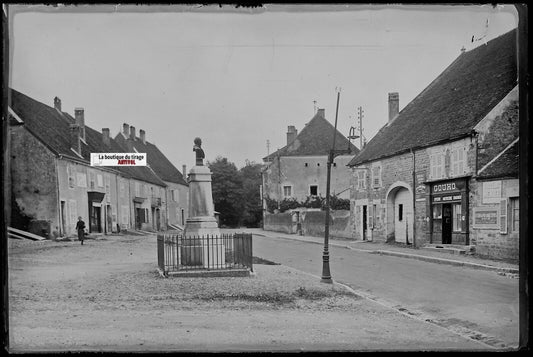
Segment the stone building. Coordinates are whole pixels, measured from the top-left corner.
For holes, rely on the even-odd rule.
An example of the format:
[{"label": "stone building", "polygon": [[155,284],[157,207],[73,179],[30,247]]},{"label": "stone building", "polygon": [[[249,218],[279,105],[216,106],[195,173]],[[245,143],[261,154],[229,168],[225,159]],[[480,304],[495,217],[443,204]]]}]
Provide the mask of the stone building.
[{"label": "stone building", "polygon": [[[518,257],[517,238],[508,228],[511,223],[518,227],[518,206],[513,199],[518,196],[517,172],[515,167],[506,172],[511,166],[498,165],[504,157],[507,161],[518,137],[518,94],[516,29],[462,54],[399,113],[399,93],[389,93],[389,121],[348,164],[353,170],[352,209],[356,229],[353,233],[356,239],[369,239],[427,246],[457,245],[464,248],[474,248],[488,256],[513,259]],[[484,176],[492,167],[498,167],[497,175]],[[494,214],[496,208],[500,208],[500,217]],[[515,155],[512,159],[517,166],[518,159]]]},{"label": "stone building", "polygon": [[[290,198],[301,201],[310,196],[320,196],[325,197],[326,191],[327,165],[328,154],[332,147],[335,128],[325,117],[325,109],[319,109],[315,115],[299,133],[294,126],[288,126],[287,139],[287,145],[264,158],[266,166],[263,172],[263,196],[279,201]],[[359,150],[342,134],[337,129],[336,134],[336,150],[347,150],[346,154],[336,157],[331,168],[331,195],[336,195],[340,198],[349,198],[350,172],[346,165]]]},{"label": "stone building", "polygon": [[56,97],[52,107],[37,101],[11,88],[8,94],[10,129],[10,166],[12,206],[11,225],[46,237],[75,235],[75,226],[79,215],[83,218],[90,233],[109,233],[124,229],[155,229],[167,227],[165,220],[158,226],[157,219],[148,214],[150,208],[149,193],[154,192],[154,197],[164,197],[166,184],[148,167],[94,167],[90,165],[90,153],[120,153],[126,151],[111,138],[106,127],[99,132],[85,125],[85,112],[83,108],[76,108],[74,117],[61,110],[61,100]]},{"label": "stone building", "polygon": [[146,140],[146,131],[141,129],[137,138],[135,128],[124,122],[123,130],[115,136],[115,141],[130,152],[147,153],[147,164],[154,172],[165,184],[164,200],[162,201],[151,194],[151,215],[157,217],[163,209],[162,207],[165,203],[166,219],[169,225],[184,227],[188,214],[188,184],[184,178],[186,167],[183,165],[183,173],[178,170],[158,148],[156,145]]}]

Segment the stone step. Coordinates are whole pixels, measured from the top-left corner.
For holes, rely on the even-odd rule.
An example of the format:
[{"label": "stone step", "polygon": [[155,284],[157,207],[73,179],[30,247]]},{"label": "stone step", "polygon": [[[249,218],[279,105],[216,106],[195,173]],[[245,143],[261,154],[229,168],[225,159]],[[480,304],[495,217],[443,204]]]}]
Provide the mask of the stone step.
[{"label": "stone step", "polygon": [[474,250],[474,246],[461,245],[439,244],[428,244],[423,247],[419,248],[427,251],[432,251],[445,252],[450,254],[459,255],[473,254]]}]

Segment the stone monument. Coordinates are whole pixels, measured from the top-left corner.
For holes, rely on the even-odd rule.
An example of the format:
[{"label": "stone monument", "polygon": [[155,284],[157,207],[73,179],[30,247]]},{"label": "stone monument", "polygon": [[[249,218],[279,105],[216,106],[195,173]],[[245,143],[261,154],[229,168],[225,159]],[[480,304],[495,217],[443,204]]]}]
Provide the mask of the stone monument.
[{"label": "stone monument", "polygon": [[212,174],[208,167],[203,165],[203,160],[205,156],[203,149],[201,147],[202,143],[201,139],[197,137],[194,141],[194,145],[193,150],[196,155],[196,165],[192,167],[189,173],[189,217],[186,221],[184,236],[189,248],[193,248],[197,251],[202,250],[201,257],[201,263],[206,267],[220,266],[225,264],[224,253],[224,246],[220,236],[220,231],[214,213],[214,207],[212,193],[211,178]]}]

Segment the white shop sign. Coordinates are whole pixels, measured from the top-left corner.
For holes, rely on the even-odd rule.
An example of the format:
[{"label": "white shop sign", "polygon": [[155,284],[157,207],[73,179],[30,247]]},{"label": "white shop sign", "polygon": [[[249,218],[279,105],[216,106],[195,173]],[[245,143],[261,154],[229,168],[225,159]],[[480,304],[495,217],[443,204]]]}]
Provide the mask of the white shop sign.
[{"label": "white shop sign", "polygon": [[502,182],[500,181],[493,181],[489,182],[482,182],[482,204],[500,203],[501,198]]}]

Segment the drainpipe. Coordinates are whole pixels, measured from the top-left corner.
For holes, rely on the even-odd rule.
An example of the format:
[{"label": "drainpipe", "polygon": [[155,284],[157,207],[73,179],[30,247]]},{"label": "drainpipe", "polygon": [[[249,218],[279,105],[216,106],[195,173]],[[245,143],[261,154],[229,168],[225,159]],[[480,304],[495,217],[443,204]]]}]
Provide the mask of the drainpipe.
[{"label": "drainpipe", "polygon": [[412,156],[413,163],[412,178],[413,202],[413,232],[413,247],[416,248],[416,209],[415,205],[416,199],[416,186],[415,188],[416,180],[415,153],[413,149],[412,148],[410,149]]},{"label": "drainpipe", "polygon": [[281,167],[280,156],[279,153],[277,157],[278,161],[278,201],[277,199],[278,205],[278,211],[280,208],[280,202],[282,198],[281,181]]},{"label": "drainpipe", "polygon": [[[62,221],[61,210],[61,201],[60,197],[59,180],[58,162],[59,158],[57,158],[53,161],[55,161],[55,169],[56,185],[57,197],[57,201],[58,207],[57,205],[59,235],[62,236],[64,235],[63,228],[64,222]],[[50,232],[51,233],[54,231]]]},{"label": "drainpipe", "polygon": [[[120,189],[118,181],[118,174],[115,173],[116,189],[116,193],[117,211],[117,224],[120,228],[121,214],[122,213],[121,210],[122,208],[120,207],[119,202]],[[117,228],[117,233],[118,233],[119,228],[118,230]],[[114,227],[116,228],[118,227]]]}]

